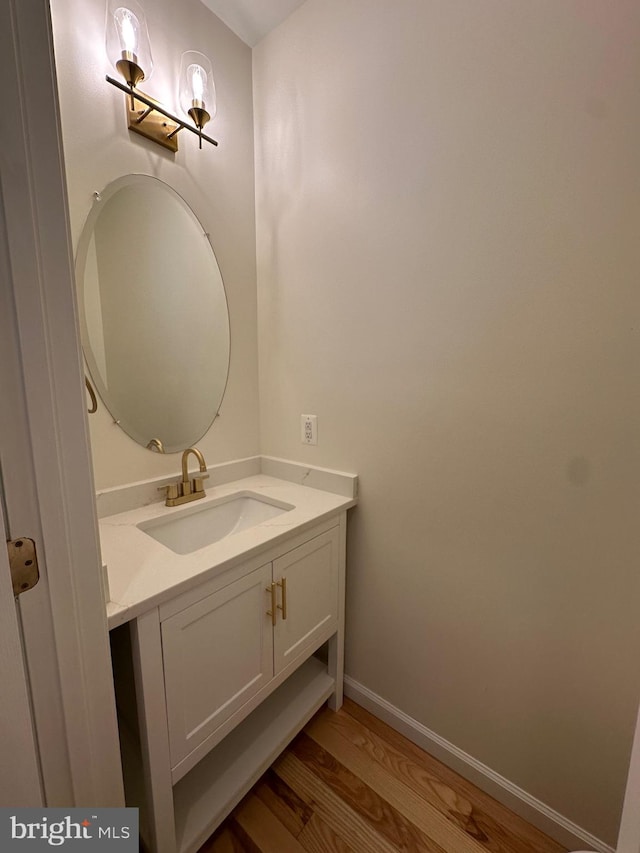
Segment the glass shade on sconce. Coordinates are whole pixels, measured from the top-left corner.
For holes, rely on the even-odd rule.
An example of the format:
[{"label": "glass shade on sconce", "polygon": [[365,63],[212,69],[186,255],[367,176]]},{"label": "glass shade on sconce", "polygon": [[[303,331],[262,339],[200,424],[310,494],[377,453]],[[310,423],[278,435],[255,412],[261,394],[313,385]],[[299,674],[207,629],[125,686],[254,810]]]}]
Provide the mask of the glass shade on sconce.
[{"label": "glass shade on sconce", "polygon": [[105,37],[106,41],[106,50],[109,60],[131,88],[135,87],[143,80],[148,80],[153,70],[153,64],[145,13],[140,3],[134,0],[107,0]]},{"label": "glass shade on sconce", "polygon": [[211,63],[205,55],[196,51],[188,51],[183,54],[181,59],[179,91],[179,100],[181,108],[193,121],[197,128],[201,130],[207,122],[214,118],[217,109],[215,87]]}]

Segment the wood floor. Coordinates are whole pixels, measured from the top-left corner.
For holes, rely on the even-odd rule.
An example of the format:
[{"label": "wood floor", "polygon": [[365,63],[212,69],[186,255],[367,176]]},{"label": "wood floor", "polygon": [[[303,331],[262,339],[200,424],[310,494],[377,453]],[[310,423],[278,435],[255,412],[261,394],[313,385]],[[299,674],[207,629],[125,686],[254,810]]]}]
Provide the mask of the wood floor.
[{"label": "wood floor", "polygon": [[257,853],[395,853],[399,851],[437,853],[561,853],[566,850],[351,701],[347,700],[339,713],[324,709],[310,722],[203,847],[199,853]]}]

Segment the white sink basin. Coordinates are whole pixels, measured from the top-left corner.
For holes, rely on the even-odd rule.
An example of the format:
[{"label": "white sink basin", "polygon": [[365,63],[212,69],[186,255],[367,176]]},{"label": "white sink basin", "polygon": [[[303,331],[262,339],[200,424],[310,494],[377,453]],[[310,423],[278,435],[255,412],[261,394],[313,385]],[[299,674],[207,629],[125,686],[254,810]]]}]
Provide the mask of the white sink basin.
[{"label": "white sink basin", "polygon": [[250,492],[240,492],[202,506],[197,504],[165,517],[144,522],[137,525],[140,530],[180,555],[188,554],[212,544],[222,539],[271,519],[294,508],[292,505]]}]

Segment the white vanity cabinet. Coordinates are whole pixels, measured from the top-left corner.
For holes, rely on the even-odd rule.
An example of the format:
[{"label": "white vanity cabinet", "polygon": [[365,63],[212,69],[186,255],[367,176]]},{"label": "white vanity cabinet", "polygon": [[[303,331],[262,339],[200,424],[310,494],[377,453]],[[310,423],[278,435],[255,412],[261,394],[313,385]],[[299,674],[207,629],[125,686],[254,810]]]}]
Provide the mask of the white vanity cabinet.
[{"label": "white vanity cabinet", "polygon": [[[124,656],[134,663],[128,691],[119,685],[119,707],[128,804],[140,806],[143,839],[153,853],[195,852],[292,738],[328,698],[335,709],[342,703],[345,540],[346,512],[251,557],[247,561],[137,617],[129,623],[127,649]],[[113,655],[117,683],[125,680],[126,670]],[[324,663],[313,654],[328,641]]]},{"label": "white vanity cabinet", "polygon": [[210,748],[215,732],[253,697],[265,689],[275,676],[291,670],[336,631],[338,616],[338,528],[334,527],[269,563],[264,565],[161,622],[162,647],[171,762],[173,768],[202,743]]}]

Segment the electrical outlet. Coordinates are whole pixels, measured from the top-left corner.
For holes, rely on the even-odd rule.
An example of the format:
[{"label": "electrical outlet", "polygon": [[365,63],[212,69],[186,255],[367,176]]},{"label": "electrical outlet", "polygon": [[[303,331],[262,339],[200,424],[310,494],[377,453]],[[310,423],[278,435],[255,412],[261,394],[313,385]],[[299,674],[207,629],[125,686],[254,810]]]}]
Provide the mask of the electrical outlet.
[{"label": "electrical outlet", "polygon": [[317,445],[317,415],[301,414],[301,442],[305,444]]}]

